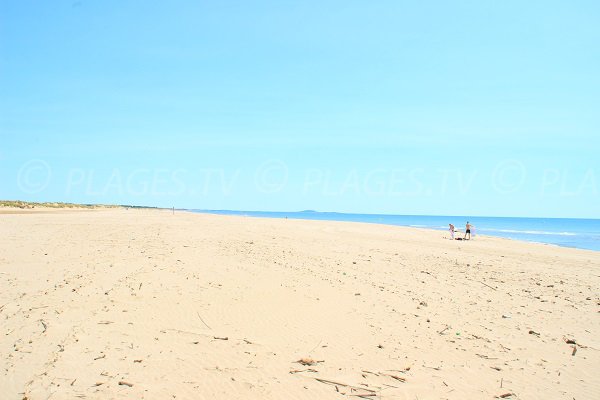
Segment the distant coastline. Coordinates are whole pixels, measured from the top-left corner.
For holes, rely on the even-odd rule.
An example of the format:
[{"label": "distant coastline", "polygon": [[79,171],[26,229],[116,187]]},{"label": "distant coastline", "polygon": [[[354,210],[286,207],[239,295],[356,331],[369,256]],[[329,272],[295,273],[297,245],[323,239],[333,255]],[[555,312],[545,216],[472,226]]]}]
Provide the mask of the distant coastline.
[{"label": "distant coastline", "polygon": [[163,209],[158,207],[145,206],[127,205],[97,204],[84,204],[60,202],[30,202],[18,200],[0,200],[0,207],[9,208],[29,209],[42,208],[69,209],[88,209],[111,208],[128,208],[151,209]]}]

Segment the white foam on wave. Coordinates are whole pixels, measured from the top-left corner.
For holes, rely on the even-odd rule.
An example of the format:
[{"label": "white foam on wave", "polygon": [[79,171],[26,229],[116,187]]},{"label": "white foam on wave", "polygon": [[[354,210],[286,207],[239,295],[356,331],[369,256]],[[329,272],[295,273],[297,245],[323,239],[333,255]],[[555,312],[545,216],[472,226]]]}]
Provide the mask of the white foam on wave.
[{"label": "white foam on wave", "polygon": [[491,229],[485,228],[487,229],[481,229],[481,231],[486,232],[490,232],[513,233],[521,234],[540,235],[547,235],[568,236],[577,236],[577,234],[572,232],[554,232],[548,231],[526,230],[522,230],[500,229]]}]

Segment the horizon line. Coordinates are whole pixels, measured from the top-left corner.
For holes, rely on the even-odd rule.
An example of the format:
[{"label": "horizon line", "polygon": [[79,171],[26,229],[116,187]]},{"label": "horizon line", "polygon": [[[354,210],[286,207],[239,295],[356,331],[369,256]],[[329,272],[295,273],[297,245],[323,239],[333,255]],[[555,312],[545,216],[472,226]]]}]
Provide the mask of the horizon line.
[{"label": "horizon line", "polygon": [[256,210],[244,210],[222,209],[183,208],[174,208],[177,210],[210,212],[238,212],[261,213],[306,213],[329,214],[358,215],[385,216],[404,216],[427,217],[462,217],[467,219],[470,218],[511,218],[534,219],[568,219],[591,220],[596,220],[600,221],[600,217],[536,217],[514,216],[473,215],[467,216],[464,215],[424,214],[402,214],[380,213],[364,213],[350,212],[328,211],[307,210],[293,211],[278,211]]},{"label": "horizon line", "polygon": [[23,203],[31,205],[58,204],[76,206],[86,206],[127,207],[144,208],[163,209],[185,211],[220,212],[238,212],[261,213],[308,213],[331,214],[356,215],[387,216],[404,216],[427,217],[449,217],[476,218],[511,218],[534,219],[562,219],[585,220],[596,220],[600,221],[600,217],[553,217],[505,216],[483,215],[472,215],[468,216],[464,215],[438,214],[407,214],[385,213],[372,213],[329,211],[321,211],[308,209],[295,211],[287,210],[283,211],[265,210],[219,209],[192,208],[186,207],[168,207],[130,204],[89,203],[74,203],[62,201],[36,201],[16,200],[0,199],[0,203]]}]

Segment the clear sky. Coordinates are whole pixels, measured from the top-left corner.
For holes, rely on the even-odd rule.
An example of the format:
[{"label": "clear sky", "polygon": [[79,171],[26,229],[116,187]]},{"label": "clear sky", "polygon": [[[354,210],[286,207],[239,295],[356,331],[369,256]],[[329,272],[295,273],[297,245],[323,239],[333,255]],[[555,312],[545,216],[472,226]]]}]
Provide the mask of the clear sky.
[{"label": "clear sky", "polygon": [[54,1],[0,0],[0,199],[132,204],[213,209],[262,210],[314,210],[368,213],[565,217],[600,217],[600,1],[583,1],[126,1],[88,0]]}]

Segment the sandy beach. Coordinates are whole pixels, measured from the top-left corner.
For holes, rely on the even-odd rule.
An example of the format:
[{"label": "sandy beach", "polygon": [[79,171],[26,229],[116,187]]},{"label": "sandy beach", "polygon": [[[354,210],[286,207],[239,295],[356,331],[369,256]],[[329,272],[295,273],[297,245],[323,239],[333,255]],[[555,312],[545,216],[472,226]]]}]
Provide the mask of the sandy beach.
[{"label": "sandy beach", "polygon": [[154,210],[119,209],[84,211],[30,210],[0,210],[0,398],[9,400],[70,399],[347,399],[358,398],[397,399],[600,399],[600,253],[480,236],[469,242],[450,241],[445,232],[371,224],[218,216]]}]

